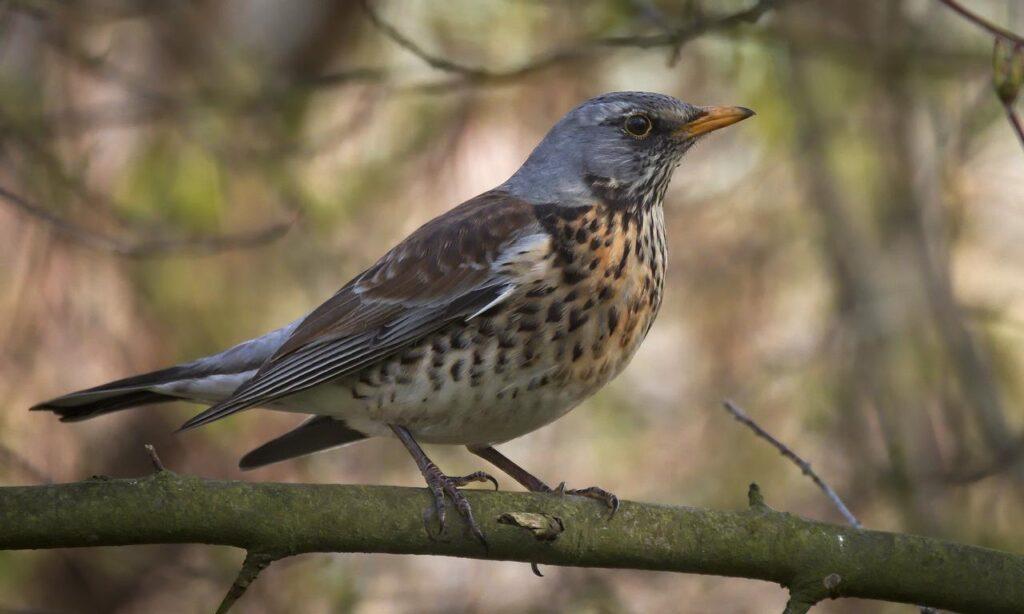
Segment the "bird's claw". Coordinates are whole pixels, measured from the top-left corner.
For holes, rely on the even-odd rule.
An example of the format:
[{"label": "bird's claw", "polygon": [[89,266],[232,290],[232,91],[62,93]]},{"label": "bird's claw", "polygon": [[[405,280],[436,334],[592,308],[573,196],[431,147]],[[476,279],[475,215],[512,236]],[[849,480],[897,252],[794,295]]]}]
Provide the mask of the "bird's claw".
[{"label": "bird's claw", "polygon": [[451,500],[460,516],[464,518],[475,538],[486,548],[488,544],[484,535],[474,517],[469,502],[458,488],[473,482],[492,482],[497,490],[498,486],[497,481],[487,473],[480,471],[464,476],[449,477],[435,467],[425,475],[428,487],[433,497],[435,510],[437,514],[440,532],[444,533],[446,526],[446,497]]},{"label": "bird's claw", "polygon": [[604,502],[611,511],[608,518],[611,519],[619,509],[619,500],[617,496],[610,492],[595,486],[579,489],[566,489],[564,481],[555,488],[553,492],[560,495],[569,495],[580,496]]},{"label": "bird's claw", "polygon": [[450,477],[449,479],[458,487],[462,487],[475,482],[491,482],[494,486],[495,491],[499,491],[499,485],[496,479],[488,473],[481,471],[477,471],[462,477]]}]

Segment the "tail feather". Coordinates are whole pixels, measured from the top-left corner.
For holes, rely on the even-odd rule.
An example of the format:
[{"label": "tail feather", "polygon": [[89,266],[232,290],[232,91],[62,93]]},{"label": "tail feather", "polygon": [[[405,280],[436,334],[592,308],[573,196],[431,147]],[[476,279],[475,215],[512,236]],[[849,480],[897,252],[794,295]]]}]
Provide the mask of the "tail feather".
[{"label": "tail feather", "polygon": [[116,411],[141,406],[178,400],[176,397],[151,390],[150,387],[175,381],[187,376],[187,369],[182,366],[176,366],[111,382],[103,385],[67,394],[38,404],[30,408],[33,411],[50,411],[58,415],[62,422],[80,421]]},{"label": "tail feather", "polygon": [[340,446],[364,439],[366,435],[348,427],[343,421],[326,416],[314,416],[296,428],[276,438],[249,452],[240,460],[239,468],[247,470]]}]

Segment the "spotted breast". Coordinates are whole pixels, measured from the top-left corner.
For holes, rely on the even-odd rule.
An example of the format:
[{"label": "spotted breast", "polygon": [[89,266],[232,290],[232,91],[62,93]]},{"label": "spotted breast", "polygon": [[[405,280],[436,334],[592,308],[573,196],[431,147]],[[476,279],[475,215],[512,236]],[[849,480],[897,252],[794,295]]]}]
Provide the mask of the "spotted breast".
[{"label": "spotted breast", "polygon": [[346,390],[352,402],[338,403],[338,395],[317,388],[288,401],[288,406],[337,415],[353,428],[368,434],[386,434],[387,423],[403,423],[419,440],[432,443],[491,444],[515,438],[559,418],[622,371],[650,329],[661,303],[666,259],[663,214],[660,202],[629,208],[597,200],[587,206],[531,206],[544,238],[524,248],[532,278],[519,286],[511,297],[466,320],[453,322],[390,357],[333,384]]}]

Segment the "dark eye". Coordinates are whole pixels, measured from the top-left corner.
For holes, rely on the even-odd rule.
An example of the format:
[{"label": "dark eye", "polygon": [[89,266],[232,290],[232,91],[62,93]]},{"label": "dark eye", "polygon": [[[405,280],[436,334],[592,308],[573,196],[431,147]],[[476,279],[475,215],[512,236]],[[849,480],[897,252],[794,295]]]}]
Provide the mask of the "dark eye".
[{"label": "dark eye", "polygon": [[626,117],[624,124],[624,130],[632,136],[640,138],[645,137],[649,134],[652,128],[652,122],[647,116],[640,114],[634,114]]}]

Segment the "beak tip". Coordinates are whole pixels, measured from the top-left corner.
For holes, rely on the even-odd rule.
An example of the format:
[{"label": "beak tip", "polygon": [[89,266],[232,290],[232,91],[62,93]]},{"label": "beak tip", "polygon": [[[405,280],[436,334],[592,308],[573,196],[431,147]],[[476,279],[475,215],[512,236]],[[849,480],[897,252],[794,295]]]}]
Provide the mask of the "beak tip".
[{"label": "beak tip", "polygon": [[685,138],[693,138],[731,125],[755,115],[754,111],[746,107],[734,106],[709,106],[700,108],[702,114],[695,119],[681,126],[677,133]]}]

